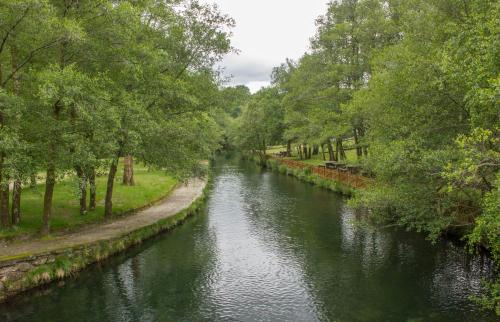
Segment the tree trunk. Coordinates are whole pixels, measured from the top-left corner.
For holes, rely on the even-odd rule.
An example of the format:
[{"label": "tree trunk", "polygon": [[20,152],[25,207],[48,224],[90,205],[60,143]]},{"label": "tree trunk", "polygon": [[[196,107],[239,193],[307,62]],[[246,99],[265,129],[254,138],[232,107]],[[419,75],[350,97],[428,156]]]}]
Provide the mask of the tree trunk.
[{"label": "tree trunk", "polygon": [[32,173],[30,176],[30,188],[35,188],[37,184],[37,182],[36,173]]},{"label": "tree trunk", "polygon": [[50,233],[50,220],[52,212],[52,207],[53,193],[55,185],[55,166],[50,163],[47,169],[46,178],[44,198],[43,218],[42,235],[46,235]]},{"label": "tree trunk", "polygon": [[114,184],[115,177],[116,175],[118,162],[118,158],[116,158],[112,161],[108,175],[107,186],[106,190],[105,203],[105,207],[104,216],[109,219],[112,215],[112,199]]},{"label": "tree trunk", "polygon": [[329,161],[336,161],[333,146],[330,139],[329,139],[327,143],[327,145],[329,156]]},{"label": "tree trunk", "polygon": [[79,181],[79,195],[80,211],[80,215],[85,215],[87,212],[87,206],[86,202],[87,198],[87,179],[85,173],[81,167],[77,165],[76,170]]},{"label": "tree trunk", "polygon": [[315,144],[314,143],[313,148],[312,154],[314,155],[318,155],[319,153],[319,145]]},{"label": "tree trunk", "polygon": [[312,149],[309,145],[308,150],[308,159],[311,159],[312,157]]},{"label": "tree trunk", "polygon": [[291,157],[292,155],[292,153],[291,140],[288,140],[287,143],[287,157]]},{"label": "tree trunk", "polygon": [[[21,194],[22,184],[20,179],[16,178],[13,183],[12,200],[12,206],[11,210],[12,222],[13,225],[18,225],[20,222],[20,208]],[[17,52],[17,48],[12,44],[10,48],[11,50],[11,63],[12,73],[14,74],[13,79],[13,92],[17,97],[20,92],[20,83],[19,74],[16,72],[18,68],[18,64],[17,59],[18,57]],[[8,189],[7,192],[8,195]]]},{"label": "tree trunk", "polygon": [[303,144],[303,147],[302,145],[304,159],[308,159],[308,153],[307,144]]},{"label": "tree trunk", "polygon": [[335,161],[340,161],[340,155],[339,151],[340,153],[339,144],[339,140],[335,139]]},{"label": "tree trunk", "polygon": [[321,144],[321,151],[323,159],[323,161],[326,161],[325,153],[324,144]]},{"label": "tree trunk", "polygon": [[337,148],[338,160],[344,160],[346,159],[346,155],[344,150],[343,147],[343,143],[342,139],[338,139],[337,142]]},{"label": "tree trunk", "polygon": [[358,133],[358,130],[356,129],[353,130],[354,135],[354,139],[356,148],[357,159],[359,160],[362,156],[363,153],[362,148],[360,145]]},{"label": "tree trunk", "polygon": [[85,215],[87,212],[87,178],[84,176],[83,176],[80,181],[80,213],[81,215]]},{"label": "tree trunk", "polygon": [[339,139],[336,139],[336,157],[337,161],[340,161],[341,159],[341,154],[340,150]]},{"label": "tree trunk", "polygon": [[133,156],[129,155],[124,158],[124,162],[123,181],[123,185],[127,185],[130,186],[134,185],[134,180],[133,165],[134,163]]},{"label": "tree trunk", "polygon": [[[365,146],[362,146],[361,149],[364,156],[365,157],[369,156],[368,155],[368,148],[365,144]],[[357,130],[359,131],[359,135],[360,137],[364,137],[365,135],[365,130],[363,126],[362,126]]]},{"label": "tree trunk", "polygon": [[7,228],[5,227],[10,227],[9,210],[9,184],[8,179],[5,175],[4,162],[5,155],[2,153],[0,156],[0,220],[2,227]]},{"label": "tree trunk", "polygon": [[[5,163],[4,165],[5,157],[5,153],[1,151],[0,156],[0,221],[1,227],[5,228],[10,227],[9,204],[9,182],[8,178],[5,173]],[[4,115],[0,111],[0,128],[3,128],[4,124]],[[0,64],[0,84],[3,79],[1,61]]]},{"label": "tree trunk", "polygon": [[[56,175],[56,167],[53,160],[57,159],[56,158],[56,143],[53,138],[49,143],[48,156],[48,164],[46,172],[45,186],[44,199],[43,214],[42,219],[43,222],[41,231],[42,235],[48,235],[50,232],[50,221],[52,212],[52,208],[53,194],[55,185]],[[54,104],[54,114],[55,122],[59,122],[60,113],[63,107],[61,101],[57,100]],[[59,135],[56,131],[51,134],[55,137]]]},{"label": "tree trunk", "polygon": [[92,168],[89,175],[89,188],[90,192],[89,203],[89,210],[92,211],[96,209],[96,182],[95,184],[96,175],[95,168],[92,167]]},{"label": "tree trunk", "polygon": [[6,228],[11,226],[9,215],[9,186],[8,179],[6,183],[0,183],[0,215],[1,219],[2,227]]},{"label": "tree trunk", "polygon": [[12,199],[12,208],[11,212],[12,218],[12,224],[15,225],[19,225],[21,220],[21,199],[22,187],[22,183],[20,179],[16,179],[13,184]]}]

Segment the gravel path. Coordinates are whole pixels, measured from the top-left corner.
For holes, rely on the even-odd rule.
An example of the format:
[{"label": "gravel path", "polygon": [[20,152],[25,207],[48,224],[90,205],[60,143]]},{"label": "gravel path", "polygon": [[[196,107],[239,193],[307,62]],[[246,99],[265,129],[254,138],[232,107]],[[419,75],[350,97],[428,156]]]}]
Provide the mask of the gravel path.
[{"label": "gravel path", "polygon": [[192,179],[187,184],[181,185],[174,189],[170,195],[161,203],[141,211],[134,215],[128,216],[102,225],[89,227],[80,231],[56,237],[49,240],[35,240],[11,244],[0,248],[0,261],[17,257],[23,257],[23,255],[33,255],[46,253],[74,247],[105,240],[116,238],[127,234],[141,228],[149,226],[160,220],[174,215],[187,208],[197,199],[201,196],[207,181],[199,179]]}]

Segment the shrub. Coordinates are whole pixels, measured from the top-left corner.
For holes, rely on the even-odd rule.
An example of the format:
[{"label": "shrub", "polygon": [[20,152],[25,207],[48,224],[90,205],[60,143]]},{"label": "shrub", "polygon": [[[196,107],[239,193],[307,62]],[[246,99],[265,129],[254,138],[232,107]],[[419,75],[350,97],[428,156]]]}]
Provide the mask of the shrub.
[{"label": "shrub", "polygon": [[274,171],[278,170],[279,166],[279,165],[278,161],[272,159],[268,159],[266,163],[267,167],[272,170]]}]

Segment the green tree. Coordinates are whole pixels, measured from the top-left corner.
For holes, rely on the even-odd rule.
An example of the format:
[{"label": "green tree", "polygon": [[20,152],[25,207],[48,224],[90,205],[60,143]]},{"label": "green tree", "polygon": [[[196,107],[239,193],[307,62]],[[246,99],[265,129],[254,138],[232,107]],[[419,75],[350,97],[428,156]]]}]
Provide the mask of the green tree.
[{"label": "green tree", "polygon": [[257,153],[260,159],[261,164],[265,164],[267,146],[283,142],[282,141],[284,126],[284,114],[281,105],[281,99],[277,87],[269,87],[261,90],[252,96],[252,98],[248,104],[244,109],[233,134],[232,134],[234,142],[244,151],[252,151]]}]

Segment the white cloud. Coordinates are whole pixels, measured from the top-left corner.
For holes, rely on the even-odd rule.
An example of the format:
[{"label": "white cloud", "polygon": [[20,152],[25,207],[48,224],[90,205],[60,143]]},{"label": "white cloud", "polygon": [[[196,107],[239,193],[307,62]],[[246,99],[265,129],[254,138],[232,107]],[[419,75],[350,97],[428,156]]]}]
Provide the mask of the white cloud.
[{"label": "white cloud", "polygon": [[257,92],[264,87],[266,87],[270,85],[270,82],[268,81],[250,81],[245,84],[250,90],[252,94]]},{"label": "white cloud", "polygon": [[207,2],[216,3],[222,12],[231,15],[236,21],[237,25],[234,31],[233,46],[240,50],[240,55],[231,54],[227,56],[221,64],[226,70],[226,74],[234,76],[231,84],[245,84],[254,88],[263,84],[268,85],[272,68],[284,62],[286,58],[298,59],[309,49],[309,40],[316,32],[315,21],[318,16],[325,13],[327,0],[204,0]]},{"label": "white cloud", "polygon": [[229,55],[224,60],[222,63],[225,69],[225,74],[233,76],[232,83],[243,84],[253,81],[265,81],[269,80],[269,76],[274,66],[257,59],[252,60],[251,58],[243,55],[239,56]]}]

